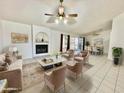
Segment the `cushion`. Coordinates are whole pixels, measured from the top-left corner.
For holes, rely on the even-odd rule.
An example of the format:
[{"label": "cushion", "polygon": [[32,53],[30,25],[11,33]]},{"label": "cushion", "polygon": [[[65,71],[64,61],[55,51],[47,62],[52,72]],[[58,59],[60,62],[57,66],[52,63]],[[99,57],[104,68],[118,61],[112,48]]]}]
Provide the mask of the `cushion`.
[{"label": "cushion", "polygon": [[0,66],[0,71],[3,71],[7,70],[6,66]]},{"label": "cushion", "polygon": [[81,53],[83,58],[84,57],[87,55],[87,52],[83,52]]},{"label": "cushion", "polygon": [[0,61],[0,66],[2,66],[6,65],[6,62],[2,61]]},{"label": "cushion", "polygon": [[0,61],[4,61],[5,59],[5,54],[1,54],[0,57]]},{"label": "cushion", "polygon": [[7,70],[8,66],[6,62],[2,61],[0,61],[0,71],[4,71]]},{"label": "cushion", "polygon": [[22,69],[22,60],[20,58],[19,60],[15,60],[17,61],[11,63],[11,66],[10,64],[8,70],[21,69]]},{"label": "cushion", "polygon": [[12,62],[12,57],[8,54],[6,54],[5,57],[5,62],[9,64],[9,66]]},{"label": "cushion", "polygon": [[74,59],[78,61],[83,61],[85,59],[82,57],[75,57]]},{"label": "cushion", "polygon": [[79,53],[78,56],[82,57],[82,53]]},{"label": "cushion", "polygon": [[6,71],[8,69],[8,65],[7,64],[3,66],[0,66],[0,71]]}]

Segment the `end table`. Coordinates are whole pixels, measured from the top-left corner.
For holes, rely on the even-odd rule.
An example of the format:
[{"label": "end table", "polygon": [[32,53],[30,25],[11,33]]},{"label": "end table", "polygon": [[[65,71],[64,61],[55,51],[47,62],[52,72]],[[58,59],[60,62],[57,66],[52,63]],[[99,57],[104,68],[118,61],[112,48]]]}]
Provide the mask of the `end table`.
[{"label": "end table", "polygon": [[2,79],[4,80],[0,80],[0,93],[8,93],[6,89],[8,87],[7,80],[8,79]]}]

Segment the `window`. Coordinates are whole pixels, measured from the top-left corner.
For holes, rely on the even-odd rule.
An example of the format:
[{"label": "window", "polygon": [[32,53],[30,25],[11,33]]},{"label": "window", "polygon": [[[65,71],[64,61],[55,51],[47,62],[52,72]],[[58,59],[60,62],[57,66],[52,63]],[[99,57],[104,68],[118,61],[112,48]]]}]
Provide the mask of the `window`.
[{"label": "window", "polygon": [[71,37],[70,44],[70,48],[76,50],[78,50],[78,37]]},{"label": "window", "polygon": [[70,40],[70,48],[76,50],[82,50],[83,46],[83,38],[77,37],[71,37]]}]

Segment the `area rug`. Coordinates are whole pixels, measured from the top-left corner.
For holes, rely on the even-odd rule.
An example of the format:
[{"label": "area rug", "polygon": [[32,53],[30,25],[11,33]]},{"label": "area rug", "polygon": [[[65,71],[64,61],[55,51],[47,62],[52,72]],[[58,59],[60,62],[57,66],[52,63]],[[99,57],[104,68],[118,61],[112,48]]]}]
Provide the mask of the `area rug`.
[{"label": "area rug", "polygon": [[[23,65],[23,88],[25,89],[33,86],[41,82],[43,82],[43,76],[44,78],[43,73],[45,71],[42,70],[40,65],[38,64],[40,63],[35,62],[34,63],[30,63],[30,64]],[[83,72],[85,72],[93,66],[89,64],[85,64],[83,68]]]},{"label": "area rug", "polygon": [[83,68],[83,72],[85,72],[91,68],[92,67],[94,66],[88,63],[85,63]]},{"label": "area rug", "polygon": [[23,66],[23,86],[24,90],[26,88],[28,88],[34,85],[43,81],[43,70],[42,70],[40,65],[39,64],[35,62],[36,63],[32,63],[24,65]]}]

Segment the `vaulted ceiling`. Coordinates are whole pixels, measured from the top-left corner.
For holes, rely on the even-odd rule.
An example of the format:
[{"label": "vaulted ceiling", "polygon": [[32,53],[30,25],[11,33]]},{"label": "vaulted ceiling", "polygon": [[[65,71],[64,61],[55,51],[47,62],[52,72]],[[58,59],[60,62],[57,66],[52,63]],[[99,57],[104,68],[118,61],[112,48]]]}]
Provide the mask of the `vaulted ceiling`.
[{"label": "vaulted ceiling", "polygon": [[64,0],[64,3],[63,3],[66,8],[66,13],[78,13],[79,16],[76,19],[77,21],[78,22],[72,25],[67,25],[51,24],[46,22],[49,18],[49,17],[44,15],[44,13],[55,13],[55,11],[57,8],[59,4],[59,0],[0,0],[0,17],[3,19],[15,21],[30,24],[34,24],[44,26],[57,30],[63,31],[70,32],[78,34],[88,33],[87,32],[93,31],[98,28],[101,27],[102,24],[111,20],[116,16],[123,12],[124,12],[124,0]]}]

